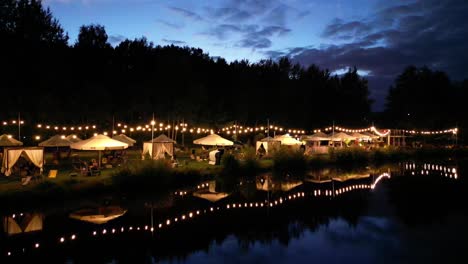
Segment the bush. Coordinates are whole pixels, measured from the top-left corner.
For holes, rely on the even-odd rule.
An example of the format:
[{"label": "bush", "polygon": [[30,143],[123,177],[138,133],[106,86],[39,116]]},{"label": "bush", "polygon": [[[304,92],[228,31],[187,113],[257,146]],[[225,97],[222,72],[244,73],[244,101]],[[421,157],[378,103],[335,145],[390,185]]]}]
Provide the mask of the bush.
[{"label": "bush", "polygon": [[280,175],[289,173],[294,174],[301,174],[305,172],[307,165],[306,159],[301,150],[282,146],[279,150],[274,153],[272,157],[273,161],[273,170]]},{"label": "bush", "polygon": [[244,147],[243,150],[244,156],[244,160],[242,168],[243,173],[247,176],[253,176],[257,173],[258,173],[260,166],[256,156],[256,153],[255,148],[251,147]]}]

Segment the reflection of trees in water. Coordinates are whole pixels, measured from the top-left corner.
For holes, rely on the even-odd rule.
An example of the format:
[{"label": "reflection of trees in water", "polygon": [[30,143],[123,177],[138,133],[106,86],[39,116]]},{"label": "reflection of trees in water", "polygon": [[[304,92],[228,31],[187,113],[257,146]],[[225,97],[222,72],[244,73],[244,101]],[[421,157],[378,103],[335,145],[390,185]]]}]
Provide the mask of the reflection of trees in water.
[{"label": "reflection of trees in water", "polygon": [[467,214],[466,206],[464,203],[466,194],[468,190],[466,183],[456,181],[447,178],[434,176],[408,176],[404,177],[394,177],[389,182],[389,194],[388,198],[391,203],[395,207],[395,211],[399,219],[408,226],[417,226],[422,224],[426,225],[436,222],[442,222],[450,215],[456,213]]}]

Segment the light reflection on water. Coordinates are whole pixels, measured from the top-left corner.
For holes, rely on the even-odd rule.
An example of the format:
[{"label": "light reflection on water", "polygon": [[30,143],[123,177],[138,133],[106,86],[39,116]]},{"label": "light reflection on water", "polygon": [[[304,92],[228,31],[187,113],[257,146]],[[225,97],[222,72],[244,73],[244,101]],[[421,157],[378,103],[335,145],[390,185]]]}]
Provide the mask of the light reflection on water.
[{"label": "light reflection on water", "polygon": [[[331,169],[312,172],[302,179],[277,180],[269,175],[260,175],[255,181],[245,182],[235,191],[221,193],[213,182],[203,182],[191,189],[177,190],[174,194],[169,206],[142,206],[141,201],[127,201],[128,213],[105,224],[95,225],[67,218],[68,212],[55,212],[42,218],[44,227],[27,234],[4,236],[0,247],[5,257],[24,256],[38,258],[49,257],[62,245],[67,245],[56,258],[70,261],[91,260],[77,253],[83,250],[92,250],[94,261],[103,262],[126,259],[130,256],[152,262],[225,263],[244,263],[265,262],[282,263],[339,262],[390,263],[422,261],[434,262],[452,257],[463,257],[464,252],[459,249],[468,246],[468,239],[456,234],[468,234],[464,223],[467,219],[466,210],[459,207],[463,193],[457,188],[460,175],[458,167],[429,163],[418,164],[409,162],[388,167],[351,171]],[[140,249],[134,252],[125,247],[129,242]],[[101,245],[101,251],[93,250],[96,245]],[[219,193],[223,194],[220,200],[216,198]],[[22,230],[25,224],[17,224]],[[12,219],[12,214],[3,219]]]}]

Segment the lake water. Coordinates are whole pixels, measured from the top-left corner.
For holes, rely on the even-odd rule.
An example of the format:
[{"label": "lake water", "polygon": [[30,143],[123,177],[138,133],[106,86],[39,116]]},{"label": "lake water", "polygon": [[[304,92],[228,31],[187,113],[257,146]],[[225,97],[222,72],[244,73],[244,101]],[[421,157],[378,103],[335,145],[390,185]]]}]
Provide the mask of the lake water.
[{"label": "lake water", "polygon": [[58,203],[38,210],[34,208],[2,214],[3,232],[0,237],[0,264],[8,261],[53,263],[468,263],[468,216],[466,175],[463,165],[452,162],[442,164],[433,162],[421,163],[406,162],[377,168],[347,169],[328,168],[309,172],[298,179],[278,180],[270,174],[259,175],[253,180],[240,182],[237,189],[221,193],[214,182],[205,182],[158,199],[149,197],[136,199],[110,197],[104,201],[83,200],[76,203]]}]

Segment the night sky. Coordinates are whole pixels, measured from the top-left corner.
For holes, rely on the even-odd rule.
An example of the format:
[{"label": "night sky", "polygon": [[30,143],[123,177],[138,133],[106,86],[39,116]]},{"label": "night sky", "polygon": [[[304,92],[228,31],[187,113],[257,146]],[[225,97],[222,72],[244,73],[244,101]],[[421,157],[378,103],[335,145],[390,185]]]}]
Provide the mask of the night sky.
[{"label": "night sky", "polygon": [[69,35],[71,44],[75,43],[80,25],[97,23],[105,26],[110,42],[114,46],[126,38],[145,37],[156,45],[173,45],[199,47],[213,57],[220,56],[229,61],[244,59],[255,62],[261,59],[287,56],[306,66],[313,63],[336,73],[341,73],[348,67],[356,66],[368,79],[372,97],[376,100],[373,108],[378,111],[382,110],[387,89],[394,79],[407,65],[424,66],[447,72],[451,79],[460,80],[468,77],[468,1],[462,0],[387,1],[373,0],[333,0],[323,1],[301,0],[213,0],[206,1],[190,0],[44,0]]}]

